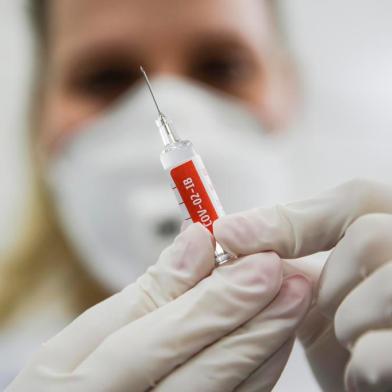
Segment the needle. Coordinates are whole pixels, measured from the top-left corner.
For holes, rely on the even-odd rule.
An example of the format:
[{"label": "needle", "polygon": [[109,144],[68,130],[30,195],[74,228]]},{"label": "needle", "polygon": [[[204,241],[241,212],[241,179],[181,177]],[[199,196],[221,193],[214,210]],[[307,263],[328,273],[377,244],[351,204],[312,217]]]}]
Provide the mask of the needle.
[{"label": "needle", "polygon": [[159,116],[156,122],[162,137],[165,146],[169,144],[175,143],[179,140],[175,133],[172,129],[165,115],[161,111],[157,102],[154,95],[151,84],[147,75],[145,71],[141,65],[140,70],[142,73],[154,102],[158,112]]},{"label": "needle", "polygon": [[149,90],[154,102],[157,109],[159,115],[162,116],[163,116],[163,114],[160,109],[155,97],[154,92],[153,92],[151,84],[147,75],[145,71],[142,66],[140,66],[140,70],[142,73],[147,84]]}]

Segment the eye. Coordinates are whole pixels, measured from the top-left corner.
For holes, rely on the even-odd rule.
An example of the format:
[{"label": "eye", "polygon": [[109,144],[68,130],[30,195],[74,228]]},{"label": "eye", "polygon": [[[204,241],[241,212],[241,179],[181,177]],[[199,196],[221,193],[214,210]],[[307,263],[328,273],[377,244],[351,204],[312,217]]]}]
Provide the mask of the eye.
[{"label": "eye", "polygon": [[97,68],[92,67],[76,77],[74,85],[78,93],[97,99],[112,99],[117,97],[128,90],[135,82],[139,76],[134,70],[123,65],[106,65]]},{"label": "eye", "polygon": [[247,56],[237,52],[228,51],[220,52],[218,51],[214,53],[204,53],[194,67],[192,72],[194,77],[201,81],[216,87],[229,90],[236,85],[243,82],[249,78],[252,74],[253,67],[251,62]]}]

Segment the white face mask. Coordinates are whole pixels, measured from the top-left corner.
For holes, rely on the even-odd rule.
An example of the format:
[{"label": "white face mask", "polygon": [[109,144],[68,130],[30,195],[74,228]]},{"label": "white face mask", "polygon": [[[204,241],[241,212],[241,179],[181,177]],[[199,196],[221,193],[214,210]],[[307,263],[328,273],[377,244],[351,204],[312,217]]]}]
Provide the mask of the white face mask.
[{"label": "white face mask", "polygon": [[[48,165],[47,176],[49,187],[53,194],[59,220],[65,233],[75,250],[97,279],[109,289],[118,290],[131,282],[155,262],[160,252],[171,242],[181,226],[181,216],[167,178],[161,166],[159,156],[162,146],[154,121],[157,116],[154,105],[144,85],[140,84],[113,109],[68,140]],[[287,172],[276,152],[273,141],[268,139],[257,120],[236,101],[186,81],[170,78],[160,78],[152,81],[162,109],[172,121],[181,138],[191,140],[202,157],[226,212],[233,212],[275,202],[282,194],[286,194]]]}]

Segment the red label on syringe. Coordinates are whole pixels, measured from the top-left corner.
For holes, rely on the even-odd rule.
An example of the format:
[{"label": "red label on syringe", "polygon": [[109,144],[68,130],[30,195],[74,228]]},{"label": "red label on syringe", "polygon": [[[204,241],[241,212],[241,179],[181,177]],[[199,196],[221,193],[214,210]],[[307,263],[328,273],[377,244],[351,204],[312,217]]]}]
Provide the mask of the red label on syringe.
[{"label": "red label on syringe", "polygon": [[170,173],[178,192],[193,222],[199,222],[212,232],[213,230],[213,223],[218,217],[218,213],[205,186],[193,161],[191,160],[176,167],[170,171]]}]

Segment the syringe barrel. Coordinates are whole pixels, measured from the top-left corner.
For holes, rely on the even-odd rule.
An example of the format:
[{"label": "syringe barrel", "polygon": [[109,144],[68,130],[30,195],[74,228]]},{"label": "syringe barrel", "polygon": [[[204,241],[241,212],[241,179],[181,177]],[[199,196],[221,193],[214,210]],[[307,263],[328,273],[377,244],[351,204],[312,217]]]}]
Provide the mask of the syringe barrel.
[{"label": "syringe barrel", "polygon": [[[185,221],[199,222],[213,234],[213,222],[225,214],[221,204],[200,155],[198,155],[190,141],[178,141],[165,147],[161,154],[161,162],[170,179],[170,183]],[[216,260],[217,264],[222,264],[230,260],[232,257],[224,251],[219,244],[217,244],[216,253]]]}]

